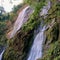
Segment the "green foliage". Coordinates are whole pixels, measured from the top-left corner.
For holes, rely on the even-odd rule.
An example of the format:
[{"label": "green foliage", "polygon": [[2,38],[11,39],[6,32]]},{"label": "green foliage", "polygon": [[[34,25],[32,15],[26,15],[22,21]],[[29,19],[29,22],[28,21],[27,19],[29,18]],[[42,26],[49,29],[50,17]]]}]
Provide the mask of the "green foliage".
[{"label": "green foliage", "polygon": [[13,13],[15,13],[25,4],[19,4],[18,6],[14,6],[13,11]]},{"label": "green foliage", "polygon": [[[37,27],[40,23],[40,19],[41,20],[39,16],[39,13],[41,9],[45,4],[45,2],[43,0],[41,1],[36,5],[35,4],[35,9],[33,14],[31,16],[27,23],[21,28],[25,31],[27,31],[32,30]],[[26,29],[26,27],[27,27],[27,28]]]},{"label": "green foliage", "polygon": [[[39,0],[41,1],[37,0],[24,0],[25,2],[25,3],[29,4],[34,7],[34,13],[32,14],[27,22],[27,23],[24,24],[22,28],[18,31],[17,35],[12,39],[8,41],[9,46],[4,54],[3,59],[4,60],[27,60],[24,58],[26,58],[28,51],[31,46],[33,37],[34,29],[36,29],[40,24],[40,22],[42,19],[39,15],[40,12],[42,7],[46,4],[45,1],[46,0]],[[57,17],[60,16],[60,13],[59,8],[60,10],[59,6],[60,6],[59,2],[56,1],[58,0],[51,0],[52,5],[53,4],[50,10],[49,9],[49,13],[47,17],[44,21],[47,23],[45,24],[50,24],[54,17],[56,21],[54,22],[56,22],[53,26],[52,28],[47,29],[46,34],[47,37],[46,38],[45,46],[43,46],[47,49],[45,50],[44,51],[44,55],[42,59],[39,60],[60,60],[60,41],[58,40],[59,32],[59,24],[57,22]],[[15,14],[11,14],[11,20],[13,18]],[[18,8],[14,11],[16,12]],[[47,44],[47,48],[46,46]]]},{"label": "green foliage", "polygon": [[[21,52],[15,51],[13,48],[10,47],[7,52],[7,53],[5,53],[4,57],[5,59],[2,60],[7,60],[8,59],[8,60],[21,60],[21,57],[23,57],[23,56]],[[22,56],[20,57],[20,56]],[[5,51],[6,52],[6,51]]]},{"label": "green foliage", "polygon": [[0,21],[4,21],[9,19],[9,14],[7,12],[6,14],[0,15]]},{"label": "green foliage", "polygon": [[46,53],[44,57],[42,57],[44,58],[40,60],[60,60],[60,42],[59,41],[55,41],[57,42],[50,44],[48,51],[46,51]]},{"label": "green foliage", "polygon": [[46,16],[48,16],[45,20],[46,24],[50,24],[53,19],[55,18],[55,22],[56,22],[52,28],[47,29],[46,33],[46,37],[45,46],[46,44],[45,49],[47,50],[44,50],[44,54],[42,59],[39,60],[60,60],[60,43],[59,34],[60,36],[59,32],[60,34],[59,29],[60,25],[57,21],[59,20],[57,19],[60,15],[60,7],[59,9],[60,3],[56,0],[51,0],[52,5],[53,4],[50,10],[49,9],[49,14]]},{"label": "green foliage", "polygon": [[7,41],[5,34],[6,30],[7,26],[6,28],[6,23],[4,22],[0,22],[0,45],[4,45],[2,46],[6,45]]},{"label": "green foliage", "polygon": [[17,16],[17,14],[12,12],[12,13],[9,14],[9,19],[11,22],[14,21],[14,16]]},{"label": "green foliage", "polygon": [[[8,41],[9,45],[9,46],[6,51],[3,58],[5,60],[26,60],[27,56],[26,58],[28,51],[29,53],[29,50],[32,44],[33,39],[34,29],[38,27],[39,24],[40,26],[40,21],[41,19],[39,15],[41,8],[45,5],[45,1],[44,3],[43,0],[40,2],[36,5],[35,4],[34,12],[30,17],[28,21],[26,22],[28,23],[25,23],[17,35],[12,39]],[[39,6],[38,7],[38,5],[39,5]],[[17,52],[18,52],[18,53],[17,54]]]},{"label": "green foliage", "polygon": [[36,5],[42,1],[44,4],[45,0],[24,0],[25,3],[35,6]]}]

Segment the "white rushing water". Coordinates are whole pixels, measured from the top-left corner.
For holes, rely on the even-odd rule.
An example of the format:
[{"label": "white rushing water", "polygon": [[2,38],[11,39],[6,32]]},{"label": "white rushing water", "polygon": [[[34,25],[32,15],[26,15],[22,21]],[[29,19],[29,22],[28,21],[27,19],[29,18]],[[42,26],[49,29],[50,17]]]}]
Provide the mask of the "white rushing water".
[{"label": "white rushing water", "polygon": [[2,56],[4,52],[4,49],[0,55],[0,60],[2,60]]},{"label": "white rushing water", "polygon": [[46,16],[44,15],[48,14],[48,10],[49,10],[51,6],[51,2],[47,0],[48,4],[42,8],[42,11],[40,12],[40,16]]},{"label": "white rushing water", "polygon": [[[44,30],[45,31],[47,29],[45,25],[41,30],[40,28],[40,31],[36,36],[33,43],[32,48],[31,48],[29,56],[27,60],[36,60],[40,58],[41,58],[43,53],[42,52],[43,48],[43,44],[45,40]],[[40,16],[44,16],[45,19],[47,17],[44,15],[48,14],[48,10],[49,10],[51,6],[51,2],[49,0],[47,4],[47,5],[43,7],[41,13],[40,11]]]},{"label": "white rushing water", "polygon": [[25,8],[20,12],[18,17],[15,23],[14,24],[13,29],[10,33],[9,35],[8,33],[8,37],[11,38],[15,35],[17,31],[21,28],[24,23],[27,22],[27,21],[32,13],[33,13],[33,9],[29,6],[28,6]]},{"label": "white rushing water", "polygon": [[[33,13],[34,10],[29,6],[26,7],[20,12],[18,17],[15,23],[14,22],[13,30],[9,32],[11,33],[8,34],[8,38],[10,38],[14,37],[14,36],[16,33],[22,26],[26,21],[27,23],[27,21],[32,13]],[[47,5],[43,7],[41,13],[40,11],[40,16],[44,16],[45,18],[45,16],[48,12],[48,10],[49,10],[51,6],[50,7],[51,4],[49,0],[47,4]]]},{"label": "white rushing water", "polygon": [[44,30],[45,32],[45,25],[37,35],[34,40],[33,46],[32,46],[28,60],[37,60],[37,59],[42,57],[42,52],[43,42],[45,39]]}]

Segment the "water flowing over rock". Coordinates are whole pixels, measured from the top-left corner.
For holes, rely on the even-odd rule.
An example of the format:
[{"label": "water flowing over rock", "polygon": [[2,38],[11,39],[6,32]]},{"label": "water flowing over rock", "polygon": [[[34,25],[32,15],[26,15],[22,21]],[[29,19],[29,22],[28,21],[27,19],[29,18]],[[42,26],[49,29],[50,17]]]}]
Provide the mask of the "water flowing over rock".
[{"label": "water flowing over rock", "polygon": [[[41,58],[43,53],[42,52],[43,48],[43,44],[45,39],[44,31],[47,29],[45,25],[41,30],[40,28],[40,31],[36,36],[33,43],[29,56],[27,60],[38,60],[36,59]],[[43,16],[45,19],[47,14],[48,14],[48,10],[49,10],[51,6],[51,2],[49,0],[47,4],[47,5],[43,7],[41,13],[40,11],[40,16]]]},{"label": "water flowing over rock", "polygon": [[18,17],[15,23],[14,22],[13,30],[8,33],[8,38],[10,38],[14,37],[14,36],[16,33],[22,26],[26,21],[27,23],[27,21],[32,13],[33,13],[33,9],[29,6],[28,6],[25,8],[20,12]]},{"label": "water flowing over rock", "polygon": [[41,30],[36,36],[34,40],[33,46],[32,46],[28,60],[37,60],[37,59],[42,57],[42,52],[43,42],[45,39],[45,37],[44,32],[46,27],[44,26]]},{"label": "water flowing over rock", "polygon": [[49,10],[51,6],[51,2],[49,1],[48,0],[48,4],[42,8],[42,11],[40,12],[40,16],[46,16],[44,15],[48,14],[48,10]]},{"label": "water flowing over rock", "polygon": [[2,60],[2,56],[4,52],[4,49],[0,55],[0,60]]}]

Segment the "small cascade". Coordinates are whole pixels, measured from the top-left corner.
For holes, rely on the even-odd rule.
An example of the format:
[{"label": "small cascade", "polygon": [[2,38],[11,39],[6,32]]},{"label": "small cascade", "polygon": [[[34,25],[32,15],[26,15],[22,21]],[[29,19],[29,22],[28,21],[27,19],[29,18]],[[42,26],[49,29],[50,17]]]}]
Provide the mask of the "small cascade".
[{"label": "small cascade", "polygon": [[48,10],[49,10],[51,6],[51,2],[50,1],[46,1],[49,3],[47,5],[43,7],[41,13],[40,11],[40,16],[44,16],[48,14]]},{"label": "small cascade", "polygon": [[[33,43],[32,48],[31,48],[29,56],[27,60],[36,60],[40,58],[42,58],[42,54],[44,54],[42,52],[43,48],[43,44],[45,40],[45,36],[44,32],[47,28],[45,25],[43,28],[39,28],[40,30],[40,31],[36,36]],[[41,13],[40,11],[40,16],[43,16],[44,18],[48,17],[46,15],[48,14],[48,10],[49,10],[51,6],[51,2],[48,0],[48,1],[47,5],[43,7]],[[39,30],[38,29],[38,31],[39,31]]]},{"label": "small cascade", "polygon": [[4,49],[0,55],[0,60],[2,60],[2,56],[5,50]]},{"label": "small cascade", "polygon": [[46,27],[44,26],[41,30],[36,36],[34,40],[34,42],[30,52],[29,58],[26,60],[37,60],[37,59],[42,57],[42,52],[43,42],[45,39],[45,37],[44,32]]},{"label": "small cascade", "polygon": [[14,37],[14,36],[16,33],[22,26],[26,21],[27,23],[27,21],[32,13],[33,13],[33,9],[29,6],[26,7],[20,12],[18,17],[15,23],[14,24],[12,32],[11,30],[9,34],[8,32],[8,38],[10,38]]}]

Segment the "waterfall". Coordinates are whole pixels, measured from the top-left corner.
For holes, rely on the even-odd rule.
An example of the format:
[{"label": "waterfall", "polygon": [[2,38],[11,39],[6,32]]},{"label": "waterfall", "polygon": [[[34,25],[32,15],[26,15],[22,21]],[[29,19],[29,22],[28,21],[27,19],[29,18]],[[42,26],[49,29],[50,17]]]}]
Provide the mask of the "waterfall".
[{"label": "waterfall", "polygon": [[48,2],[46,6],[43,7],[41,13],[40,11],[40,16],[46,16],[44,15],[48,14],[48,10],[49,10],[51,6],[51,2],[50,1],[46,1]]},{"label": "waterfall", "polygon": [[[45,31],[47,29],[45,25],[42,29],[40,27],[40,32],[37,34],[35,38],[31,49],[30,52],[29,56],[27,60],[36,60],[40,58],[41,58],[43,53],[42,54],[43,44],[45,40],[44,30]],[[40,13],[40,16],[43,16],[45,19],[47,14],[48,14],[48,10],[49,10],[51,6],[51,2],[49,0],[47,4],[47,5],[43,7]]]},{"label": "waterfall", "polygon": [[0,55],[0,60],[2,60],[2,56],[4,52],[4,49]]},{"label": "waterfall", "polygon": [[41,30],[36,36],[34,40],[34,42],[30,52],[30,56],[29,56],[28,60],[35,60],[42,57],[42,52],[43,42],[45,39],[44,30],[45,32],[45,25]]},{"label": "waterfall", "polygon": [[32,13],[33,13],[33,9],[29,6],[26,7],[20,12],[18,17],[15,23],[14,24],[12,32],[11,30],[9,34],[8,32],[8,38],[12,38],[16,33],[22,26],[26,21],[27,23],[27,21]]}]

